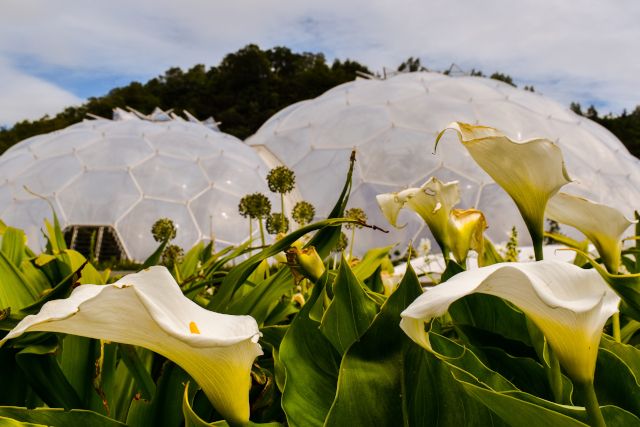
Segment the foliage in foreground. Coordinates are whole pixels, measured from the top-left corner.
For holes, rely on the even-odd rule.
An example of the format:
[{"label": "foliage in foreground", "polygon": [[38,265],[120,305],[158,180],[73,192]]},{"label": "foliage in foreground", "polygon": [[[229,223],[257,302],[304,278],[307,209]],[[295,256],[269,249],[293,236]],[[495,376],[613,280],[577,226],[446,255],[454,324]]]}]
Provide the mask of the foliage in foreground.
[{"label": "foliage in foreground", "polygon": [[[415,344],[401,329],[401,313],[422,294],[422,283],[409,264],[399,284],[389,283],[389,248],[372,249],[360,260],[343,260],[339,263],[323,263],[339,241],[342,223],[366,225],[357,219],[343,218],[350,186],[349,178],[329,219],[301,227],[247,259],[248,245],[216,252],[211,245],[198,244],[172,265],[171,272],[184,295],[200,306],[219,313],[250,315],[255,319],[262,335],[260,341],[264,354],[256,359],[251,370],[250,424],[303,426],[380,425],[526,425],[583,426],[591,419],[583,406],[585,397],[557,363],[544,336],[523,312],[507,301],[488,294],[471,294],[453,302],[446,314],[428,323],[429,351]],[[228,425],[188,374],[174,363],[143,348],[71,335],[35,332],[16,338],[0,349],[0,421],[8,425],[111,426],[181,426]],[[0,337],[27,315],[35,313],[48,301],[67,297],[77,284],[109,282],[108,272],[99,272],[78,253],[66,248],[56,220],[47,226],[48,248],[38,256],[26,247],[23,231],[3,226],[0,250]],[[640,351],[637,347],[640,318],[637,313],[639,276],[613,276],[601,271],[623,298],[620,342],[604,333],[597,356],[594,384],[604,419],[609,426],[627,426],[640,424]],[[640,245],[622,251],[621,262],[630,273],[640,273]],[[439,280],[441,286],[464,274],[464,266],[451,259]],[[484,263],[490,264],[501,261],[486,241]],[[315,233],[306,246],[315,248],[318,257],[310,260],[314,252],[299,248],[302,236]],[[164,242],[144,265],[159,264]],[[287,264],[268,262],[286,249],[289,255]],[[588,266],[587,258],[576,257],[576,264]]]}]

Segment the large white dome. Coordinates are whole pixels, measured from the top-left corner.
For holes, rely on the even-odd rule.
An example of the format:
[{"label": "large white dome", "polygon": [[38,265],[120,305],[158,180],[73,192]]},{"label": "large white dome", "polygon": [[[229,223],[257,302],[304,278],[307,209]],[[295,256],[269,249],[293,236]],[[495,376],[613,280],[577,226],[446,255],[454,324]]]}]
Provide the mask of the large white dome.
[{"label": "large white dome", "polygon": [[33,137],[19,143],[0,156],[0,217],[5,223],[26,230],[31,248],[43,246],[42,232],[43,220],[51,217],[51,209],[45,201],[30,194],[24,187],[48,199],[54,206],[63,227],[97,225],[114,227],[125,254],[131,259],[144,260],[157,246],[150,232],[152,224],[163,216],[173,220],[179,230],[174,243],[187,250],[199,240],[214,238],[218,247],[241,243],[248,238],[248,222],[237,213],[240,197],[253,192],[269,193],[265,178],[268,170],[265,164],[253,150],[238,139],[192,119],[188,121],[158,112],[149,119],[119,110],[114,115],[118,120],[97,119],[84,121],[59,131]]},{"label": "large white dome", "polygon": [[[258,150],[266,161],[283,163],[295,171],[300,195],[316,205],[320,216],[327,214],[334,203],[345,177],[351,149],[358,150],[350,206],[364,208],[373,224],[388,226],[375,201],[375,194],[397,191],[410,186],[419,186],[431,175],[445,181],[458,180],[461,187],[463,208],[476,207],[484,211],[489,222],[488,236],[495,242],[505,242],[513,225],[518,226],[521,244],[530,244],[528,233],[512,201],[472,160],[453,132],[446,134],[433,155],[435,136],[451,122],[458,121],[495,127],[516,139],[544,137],[556,142],[562,149],[569,174],[575,181],[562,190],[618,207],[629,215],[640,206],[640,161],[631,155],[619,140],[604,128],[538,93],[521,90],[499,81],[477,77],[451,77],[437,73],[422,72],[401,74],[385,80],[361,79],[335,87],[317,98],[292,105],[273,116],[247,142]],[[409,223],[404,230],[393,230],[389,235],[363,230],[357,239],[356,250],[361,253],[365,248],[399,242],[403,250],[409,241],[430,235],[419,218],[403,210],[399,223]]]}]

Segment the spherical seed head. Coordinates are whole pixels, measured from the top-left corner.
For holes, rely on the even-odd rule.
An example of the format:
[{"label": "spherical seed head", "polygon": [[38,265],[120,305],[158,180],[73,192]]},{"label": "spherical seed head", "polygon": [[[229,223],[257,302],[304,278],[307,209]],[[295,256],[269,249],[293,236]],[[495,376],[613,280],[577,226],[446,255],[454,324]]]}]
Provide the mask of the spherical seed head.
[{"label": "spherical seed head", "polygon": [[177,263],[181,261],[184,255],[183,249],[177,245],[172,245],[167,246],[163,252],[162,257],[162,264],[169,268],[171,268]]},{"label": "spherical seed head", "polygon": [[[367,216],[362,208],[351,208],[345,211],[345,217],[358,220],[362,222],[367,222]],[[350,229],[354,226],[357,228],[362,228],[362,226],[357,224],[345,224],[346,229]]]},{"label": "spherical seed head", "polygon": [[267,217],[265,225],[266,229],[269,234],[275,235],[281,232],[287,232],[289,228],[289,222],[288,218],[280,213],[273,213]]},{"label": "spherical seed head", "polygon": [[240,215],[253,219],[264,218],[270,214],[271,210],[271,203],[267,197],[260,193],[254,193],[245,196],[241,199],[238,208]]},{"label": "spherical seed head", "polygon": [[344,232],[341,232],[340,236],[334,248],[334,252],[341,252],[345,250],[348,246],[349,243],[348,238]]},{"label": "spherical seed head", "polygon": [[295,183],[295,175],[293,171],[285,166],[279,166],[270,170],[267,176],[267,180],[270,191],[277,193],[284,194],[288,193],[293,190]]},{"label": "spherical seed head", "polygon": [[305,201],[299,201],[294,207],[292,211],[292,217],[299,225],[303,226],[311,222],[315,215],[315,210],[314,206],[310,203]]},{"label": "spherical seed head", "polygon": [[159,242],[166,240],[172,240],[176,237],[177,229],[174,224],[172,220],[168,218],[161,218],[156,221],[152,226],[151,232],[155,240]]}]

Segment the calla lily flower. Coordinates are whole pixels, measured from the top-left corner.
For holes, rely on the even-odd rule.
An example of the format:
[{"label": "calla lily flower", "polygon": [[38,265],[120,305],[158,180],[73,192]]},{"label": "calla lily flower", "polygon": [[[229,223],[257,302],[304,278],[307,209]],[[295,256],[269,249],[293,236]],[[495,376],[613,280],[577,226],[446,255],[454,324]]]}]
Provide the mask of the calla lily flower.
[{"label": "calla lily flower", "polygon": [[469,249],[475,250],[478,254],[479,259],[482,258],[484,247],[484,231],[487,227],[486,219],[481,211],[474,209],[455,209],[450,212],[449,231],[449,238],[453,254],[456,260],[462,264],[465,262]]},{"label": "calla lily flower", "polygon": [[502,263],[460,273],[442,284],[429,289],[402,312],[401,327],[410,338],[428,350],[432,351],[424,323],[444,314],[453,302],[471,293],[484,293],[500,297],[516,305],[540,328],[566,371],[573,379],[581,383],[593,382],[598,347],[604,324],[613,313],[617,312],[620,299],[611,289],[595,269],[586,270],[572,264],[553,261],[542,261],[531,263]]},{"label": "calla lily flower", "polygon": [[620,263],[622,234],[627,230],[629,226],[637,222],[628,219],[619,211],[612,207],[594,202],[587,199],[564,193],[559,193],[549,200],[546,210],[547,217],[558,222],[574,227],[584,234],[595,246],[608,270],[613,273],[617,273]]},{"label": "calla lily flower", "polygon": [[451,210],[461,200],[457,181],[444,183],[433,176],[418,188],[411,188],[395,193],[384,193],[376,196],[377,201],[385,217],[394,227],[402,228],[406,225],[397,226],[397,218],[400,210],[406,206],[414,211],[426,222],[436,241],[442,250],[443,254],[448,254],[450,247],[446,234]]},{"label": "calla lily flower", "polygon": [[237,316],[215,313],[204,309],[185,297],[167,269],[163,267],[152,267],[139,273],[128,275],[111,285],[84,285],[77,287],[67,299],[48,301],[38,314],[26,317],[0,341],[0,345],[29,331],[44,331],[64,333],[140,346],[167,357],[185,369],[198,383],[217,411],[230,423],[243,425],[249,421],[249,392],[251,384],[250,372],[253,361],[262,352],[258,341],[260,334],[256,320],[249,316]]},{"label": "calla lily flower", "polygon": [[563,157],[559,147],[547,139],[533,139],[525,141],[515,141],[509,138],[496,129],[490,127],[478,126],[457,122],[452,122],[437,137],[436,146],[445,131],[451,129],[457,132],[459,139],[479,166],[499,185],[506,191],[516,204],[528,228],[535,246],[541,248],[544,230],[544,214],[547,201],[564,185],[571,182],[564,165]]},{"label": "calla lily flower", "polygon": [[469,250],[473,249],[481,253],[483,246],[483,232],[487,227],[485,217],[481,211],[474,209],[452,209],[460,200],[459,188],[456,181],[443,183],[436,178],[432,177],[419,188],[411,188],[395,193],[387,193],[376,196],[379,206],[387,219],[393,226],[401,228],[405,225],[397,226],[397,217],[400,210],[406,206],[416,212],[427,224],[443,253],[447,258],[450,250],[457,261],[461,264],[465,262]]}]

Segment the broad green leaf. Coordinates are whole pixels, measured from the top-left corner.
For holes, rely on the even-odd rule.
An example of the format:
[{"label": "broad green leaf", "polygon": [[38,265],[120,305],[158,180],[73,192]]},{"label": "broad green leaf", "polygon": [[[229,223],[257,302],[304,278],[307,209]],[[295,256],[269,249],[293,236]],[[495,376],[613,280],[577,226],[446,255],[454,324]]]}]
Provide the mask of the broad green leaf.
[{"label": "broad green leaf", "polygon": [[23,307],[31,303],[39,296],[37,291],[27,280],[17,266],[13,264],[3,251],[0,250],[0,308],[10,307],[16,312]]},{"label": "broad green leaf", "polygon": [[21,265],[25,255],[26,238],[24,232],[24,231],[8,226],[2,236],[2,244],[0,249],[7,257],[11,263],[17,266]]},{"label": "broad green leaf", "polygon": [[458,264],[455,260],[451,259],[450,258],[447,262],[446,267],[444,271],[441,276],[441,282],[445,282],[452,277],[461,272],[464,271],[464,268]]},{"label": "broad green leaf", "polygon": [[97,341],[89,338],[72,335],[67,335],[61,341],[61,347],[62,351],[59,352],[58,359],[60,366],[65,376],[83,402],[85,408],[94,409],[90,407],[92,395],[95,393],[92,386],[92,381],[95,370],[95,359],[94,355],[96,348]]},{"label": "broad green leaf", "polygon": [[352,344],[358,340],[371,324],[378,311],[378,307],[375,301],[369,297],[360,281],[355,275],[343,257],[333,288],[334,297],[326,310],[322,319],[320,329],[325,336],[333,345],[342,356]]},{"label": "broad green leaf", "polygon": [[610,404],[620,407],[637,415],[640,415],[640,385],[632,370],[623,360],[610,350],[600,348],[597,359],[594,386],[600,405],[605,405]]},{"label": "broad green leaf", "polygon": [[241,296],[234,297],[231,301],[226,312],[229,314],[242,314],[250,315],[255,318],[259,325],[263,324],[269,314],[271,309],[275,307],[282,295],[293,288],[293,284],[291,274],[288,269],[283,268],[273,275],[259,283],[247,293]]},{"label": "broad green leaf", "polygon": [[24,404],[29,388],[25,377],[15,360],[18,350],[12,348],[2,347],[0,350],[0,377],[2,380],[2,384],[0,387],[0,406],[12,406]]},{"label": "broad green leaf", "polygon": [[182,261],[178,266],[179,271],[180,275],[183,280],[195,274],[203,252],[205,247],[203,241],[200,241],[192,248],[186,253]]},{"label": "broad green leaf", "polygon": [[84,409],[82,401],[71,384],[70,385],[55,357],[56,346],[33,345],[22,350],[16,355],[16,362],[24,374],[29,384],[44,401],[49,407],[61,407],[67,409],[75,408]]},{"label": "broad green leaf", "polygon": [[158,381],[155,393],[152,402],[142,399],[137,399],[133,400],[127,418],[127,425],[131,427],[153,427],[162,425],[164,427],[180,427],[184,420],[182,412],[182,402],[184,390],[184,384],[188,382],[190,377],[184,370],[170,361],[166,361],[163,366],[161,375]]},{"label": "broad green leaf", "polygon": [[[260,342],[263,348],[266,352],[270,351],[274,361],[274,367],[275,371],[274,373],[276,384],[281,392],[284,388],[285,380],[285,373],[279,358],[280,345],[290,325],[283,325],[281,326],[270,326],[261,329],[262,335]],[[264,349],[266,345],[268,348]]]},{"label": "broad green leaf", "polygon": [[480,267],[485,266],[492,265],[497,263],[504,262],[503,258],[499,253],[491,241],[485,236],[483,240],[483,250],[482,257],[479,258],[478,263]]},{"label": "broad green leaf", "polygon": [[5,427],[47,427],[46,425],[42,424],[38,424],[18,421],[10,418],[0,416],[0,426]]},{"label": "broad green leaf", "polygon": [[637,381],[640,381],[640,350],[633,346],[625,344],[618,343],[607,335],[603,333],[600,343],[601,348],[609,350],[624,362]]},{"label": "broad green leaf", "polygon": [[80,265],[76,270],[73,270],[57,284],[47,293],[30,304],[22,308],[20,312],[27,314],[33,314],[39,311],[46,302],[56,299],[62,299],[68,297],[71,292],[74,285],[78,279],[80,270],[84,268],[84,264]]},{"label": "broad green leaf", "polygon": [[67,411],[60,409],[39,408],[35,409],[29,409],[21,407],[6,407],[0,407],[0,416],[10,418],[24,422],[28,422],[57,427],[126,427],[125,425],[117,421],[90,411],[74,409]]},{"label": "broad green leaf", "polygon": [[118,343],[120,355],[123,361],[129,370],[140,390],[140,397],[151,401],[156,389],[155,384],[147,368],[141,358],[136,347],[131,345]]},{"label": "broad green leaf", "polygon": [[234,293],[239,287],[243,285],[252,272],[259,266],[262,261],[283,251],[288,248],[301,237],[312,231],[323,229],[326,227],[336,227],[344,223],[356,223],[356,220],[345,218],[336,218],[320,221],[303,227],[285,236],[270,246],[255,255],[244,261],[230,271],[223,281],[219,289],[215,294],[207,308],[214,311],[221,312],[225,312],[231,301]]},{"label": "broad green leaf", "polygon": [[[453,303],[449,308],[449,314],[457,326],[471,326],[479,330],[495,334],[497,339],[505,339],[517,341],[526,345],[531,345],[525,315],[519,310],[498,297],[485,294],[471,294]],[[466,332],[473,332],[468,329],[462,329]],[[484,345],[492,345],[496,343],[488,344],[484,341]],[[483,344],[474,341],[478,346]]]},{"label": "broad green leaf", "polygon": [[[399,328],[400,312],[414,299],[422,293],[417,279],[413,280],[408,272],[399,286],[382,307],[379,314],[360,342],[351,347],[343,359],[340,367],[339,388],[325,425],[336,425],[352,410],[350,421],[357,425],[389,425],[402,419],[402,406],[394,399],[389,399],[393,396],[402,397],[401,386],[402,375],[401,371],[403,350],[408,345],[407,338]],[[354,394],[354,388],[359,390]],[[367,405],[368,401],[374,405]],[[378,397],[385,396],[384,400]],[[372,395],[377,396],[371,400]],[[351,400],[356,398],[358,402]]]},{"label": "broad green leaf", "polygon": [[310,319],[309,314],[314,304],[322,293],[323,284],[327,278],[326,273],[314,287],[312,295],[292,322],[281,343],[279,357],[285,372],[285,381],[282,399],[282,406],[290,426],[295,427],[306,427],[323,426],[325,418],[332,404],[336,390],[340,357],[329,340],[319,330],[320,323]]},{"label": "broad green leaf", "polygon": [[466,392],[484,404],[506,422],[513,426],[542,426],[565,427],[586,427],[587,424],[565,415],[519,399],[508,394],[494,391],[464,381],[460,381]]},{"label": "broad green leaf", "polygon": [[90,264],[84,256],[75,250],[68,249],[63,251],[58,255],[58,259],[64,264],[66,268],[62,268],[59,270],[65,274],[69,274],[72,272],[79,271],[80,275],[78,282],[81,284],[104,284],[104,277],[96,270],[94,266]]},{"label": "broad green leaf", "polygon": [[360,262],[352,268],[353,273],[359,281],[363,282],[373,274],[383,262],[395,245],[385,247],[370,249],[365,254]]}]

